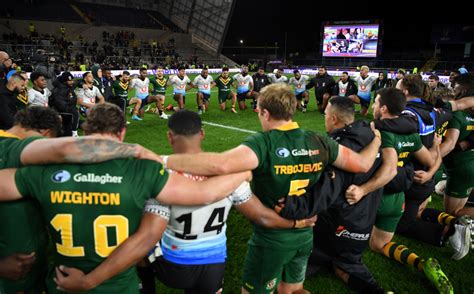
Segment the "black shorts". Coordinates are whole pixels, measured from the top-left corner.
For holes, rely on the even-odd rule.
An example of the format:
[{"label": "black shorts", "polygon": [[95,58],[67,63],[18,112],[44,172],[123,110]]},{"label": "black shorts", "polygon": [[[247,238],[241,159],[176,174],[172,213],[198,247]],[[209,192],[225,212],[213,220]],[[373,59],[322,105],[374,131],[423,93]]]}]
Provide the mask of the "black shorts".
[{"label": "black shorts", "polygon": [[141,104],[140,109],[144,108],[148,103],[148,97],[150,96],[146,96],[146,97],[142,99],[141,98],[137,98],[141,100]]},{"label": "black shorts", "polygon": [[[173,99],[176,101],[178,101],[177,95],[180,95],[178,94],[180,93],[176,94],[176,92],[173,96]],[[182,94],[181,94],[183,99],[183,103],[185,104],[185,100],[186,96]]]},{"label": "black shorts", "polygon": [[247,94],[250,92],[248,91],[238,94],[237,95],[237,99],[239,102],[244,101],[246,100],[244,99],[253,99],[253,97],[249,96],[251,97],[247,97]]},{"label": "black shorts", "polygon": [[198,92],[201,93],[203,96],[203,100],[205,103],[209,103],[210,99],[210,94],[202,93],[204,92]]},{"label": "black shorts", "polygon": [[157,278],[164,284],[169,287],[177,289],[184,289],[188,293],[195,293],[212,294],[217,293],[222,289],[223,285],[224,272],[225,268],[225,263],[198,265],[183,265],[170,262],[166,260],[161,256],[151,264]]},{"label": "black shorts", "polygon": [[368,109],[370,105],[371,101],[369,98],[369,100],[365,100],[359,97],[361,107],[364,107]]},{"label": "black shorts", "polygon": [[303,95],[304,94],[307,92],[302,92],[298,94],[296,94],[296,99],[298,100],[302,100],[304,98]]}]

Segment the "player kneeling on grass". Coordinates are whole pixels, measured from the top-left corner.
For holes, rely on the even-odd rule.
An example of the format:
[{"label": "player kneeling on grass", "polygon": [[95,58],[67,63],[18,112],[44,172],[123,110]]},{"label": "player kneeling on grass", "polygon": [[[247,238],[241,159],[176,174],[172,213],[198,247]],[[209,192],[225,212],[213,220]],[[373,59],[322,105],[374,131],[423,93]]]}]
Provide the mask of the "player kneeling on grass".
[{"label": "player kneeling on grass", "polygon": [[252,96],[253,86],[253,81],[252,77],[248,73],[248,66],[244,65],[241,68],[241,72],[233,76],[234,81],[237,91],[237,98],[240,110],[243,110],[247,108],[245,101],[247,99],[252,99],[252,107],[255,113],[256,111],[257,104],[257,97]]},{"label": "player kneeling on grass", "polygon": [[[145,201],[153,197],[166,204],[187,205],[199,205],[211,203],[225,198],[250,176],[248,172],[216,177],[200,182],[191,180],[177,174],[169,174],[163,168],[161,164],[154,161],[125,159],[109,161],[97,164],[36,166],[13,169],[0,170],[0,201],[7,201],[33,198],[38,200],[43,216],[55,244],[55,266],[77,267],[88,273],[101,263],[121,243],[137,230],[140,222]],[[94,137],[114,140],[118,142],[123,140],[126,132],[124,115],[117,106],[106,103],[92,108],[88,116],[85,128],[86,133]],[[94,293],[138,293],[138,279],[130,264],[116,277],[109,280],[95,289]],[[53,281],[54,273],[52,267],[48,274],[47,285],[48,293],[58,293]],[[114,233],[114,241],[108,238],[111,229]],[[166,221],[162,222],[162,230],[166,225]],[[56,268],[59,276],[61,270]]]},{"label": "player kneeling on grass", "polygon": [[[134,119],[137,120],[142,120],[144,113],[144,107],[152,103],[155,103],[158,109],[162,108],[162,103],[161,99],[157,96],[150,95],[149,91],[149,87],[150,81],[148,77],[147,68],[141,68],[139,72],[138,78],[133,78],[130,83],[130,87],[135,89],[137,98],[141,99],[141,102],[139,114],[142,118]],[[168,117],[162,113],[161,118],[165,119]]]},{"label": "player kneeling on grass", "polygon": [[[392,241],[395,231],[404,211],[405,201],[405,191],[388,192],[386,188],[378,209],[369,243],[372,250],[401,263],[409,265],[424,273],[440,293],[452,293],[452,286],[435,258],[422,259],[405,246]],[[393,167],[389,172],[394,179],[397,174],[397,167],[405,166],[415,159],[425,166],[430,167],[436,164],[439,153],[440,138],[436,137],[432,146],[429,150],[424,146],[418,133],[407,133],[382,131],[382,156],[384,164],[389,164]],[[386,120],[397,119],[405,108],[407,101],[402,91],[391,88],[386,88],[378,91],[373,106],[374,119],[379,120]],[[372,187],[376,186],[380,179],[376,177],[359,186],[353,185],[348,190],[349,204],[359,200],[366,193],[361,191],[372,191]]]},{"label": "player kneeling on grass", "polygon": [[306,84],[309,79],[310,78],[306,75],[301,75],[300,71],[298,70],[294,70],[294,77],[290,78],[289,83],[289,84],[294,86],[295,94],[298,101],[297,108],[301,110],[304,114],[307,110],[307,106],[309,101],[309,94],[307,90],[306,92]]},{"label": "player kneeling on grass", "polygon": [[[174,205],[170,207],[162,207],[157,200],[149,200],[144,210],[145,214],[138,232],[129,238],[117,251],[120,255],[114,253],[108,259],[122,260],[122,263],[138,255],[137,251],[141,251],[142,256],[149,252],[162,235],[162,216],[169,217],[169,222],[161,241],[148,257],[144,265],[151,263],[145,267],[139,267],[138,271],[142,281],[142,293],[155,293],[155,276],[166,285],[173,288],[184,289],[186,293],[218,293],[222,290],[225,264],[227,255],[226,248],[226,221],[232,205],[253,222],[263,226],[277,228],[299,228],[311,226],[316,218],[298,221],[289,220],[280,217],[272,210],[263,206],[257,197],[253,196],[248,182],[244,182],[241,186],[224,199],[205,206],[184,206]],[[201,127],[201,120],[195,112],[181,110],[172,115],[168,123],[169,128],[168,140],[175,153],[195,154],[201,152],[201,143],[204,138],[204,133]],[[101,266],[95,269],[91,274],[84,276],[79,272],[73,271],[70,276],[58,279],[59,287],[69,290],[80,290],[71,286],[87,284],[91,280],[98,284],[111,275],[102,276],[97,273],[117,272],[123,269],[114,268],[112,263],[104,262]],[[188,174],[183,175],[195,181],[203,181],[207,177]],[[133,249],[134,253],[130,254]]]},{"label": "player kneeling on grass", "polygon": [[[141,120],[138,116],[139,111],[141,108],[142,100],[138,98],[134,97],[128,99],[129,89],[129,83],[130,73],[127,71],[123,71],[121,76],[114,81],[112,85],[112,88],[114,96],[113,100],[117,100],[121,99],[127,102],[121,104],[126,105],[134,105],[132,116],[132,120]],[[125,113],[125,109],[121,110]]]},{"label": "player kneeling on grass", "polygon": [[233,85],[234,79],[229,76],[229,69],[226,67],[224,67],[220,76],[216,80],[215,82],[218,89],[218,97],[220,108],[223,112],[226,108],[226,101],[231,99],[231,113],[238,113],[235,109],[236,99],[237,101],[237,96],[231,89],[232,83]]},{"label": "player kneeling on grass", "polygon": [[170,76],[169,80],[173,86],[173,99],[177,102],[178,106],[177,108],[173,108],[171,104],[166,108],[169,110],[177,110],[184,109],[185,105],[186,93],[187,90],[193,88],[194,86],[189,78],[186,74],[185,67],[181,65],[178,69],[178,75]]},{"label": "player kneeling on grass", "polygon": [[198,113],[201,114],[207,110],[209,105],[211,94],[211,88],[216,85],[213,79],[209,74],[207,68],[203,68],[200,75],[196,76],[193,83],[198,89],[196,96],[198,109]]},{"label": "player kneeling on grass", "polygon": [[150,78],[150,82],[153,86],[152,95],[158,97],[159,101],[156,108],[152,108],[149,106],[146,111],[147,112],[158,114],[161,118],[166,119],[168,118],[168,115],[164,113],[164,106],[166,91],[167,87],[169,83],[169,79],[166,79],[163,72],[163,68],[159,67],[156,71],[156,76]]},{"label": "player kneeling on grass", "polygon": [[[291,120],[296,110],[296,98],[292,89],[287,84],[277,84],[264,87],[260,93],[258,105],[260,122],[264,131],[251,136],[240,146],[222,153],[176,154],[163,158],[169,168],[180,171],[208,175],[225,174],[236,171],[252,169],[254,176],[253,192],[267,208],[273,208],[284,192],[295,197],[304,194],[305,189],[314,185],[318,180],[321,173],[329,163],[352,172],[365,172],[370,169],[375,159],[380,143],[380,139],[375,139],[359,154],[339,145],[334,141],[310,131],[301,130],[297,123]],[[254,293],[270,293],[278,289],[282,294],[303,290],[304,275],[308,258],[312,249],[312,228],[300,229],[271,229],[254,224],[254,233],[249,243],[244,269],[243,291]]]}]

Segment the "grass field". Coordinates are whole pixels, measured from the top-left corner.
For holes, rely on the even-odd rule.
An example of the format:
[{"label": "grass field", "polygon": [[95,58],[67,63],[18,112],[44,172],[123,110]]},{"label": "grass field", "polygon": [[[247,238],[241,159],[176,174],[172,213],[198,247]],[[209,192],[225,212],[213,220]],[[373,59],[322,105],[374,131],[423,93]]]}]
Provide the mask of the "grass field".
[{"label": "grass field", "polygon": [[[388,291],[392,291],[396,293],[434,293],[435,291],[423,274],[367,250],[364,255],[363,259],[381,286]],[[474,264],[474,255],[470,254],[461,261],[455,261],[450,258],[452,253],[449,247],[440,248],[412,240],[400,237],[395,237],[395,241],[400,242],[413,250],[422,257],[436,257],[454,286],[455,293],[474,293],[474,281],[473,276],[470,272]],[[246,253],[247,242],[251,233],[251,225],[247,220],[235,211],[231,211],[228,221],[227,235],[228,257],[225,275],[224,293],[240,293],[240,285],[244,257]],[[138,122],[132,121],[127,130],[126,141],[140,144],[160,154],[168,154],[172,152],[166,139],[167,121],[146,113],[144,121]],[[218,110],[217,93],[213,92],[209,110],[201,116],[203,121],[249,130],[260,131],[260,125],[256,114],[249,109],[233,114],[228,110],[224,112]],[[204,125],[206,136],[203,145],[204,150],[220,152],[237,146],[250,134],[244,132],[208,125]],[[345,285],[334,276],[329,270],[305,281],[305,288],[313,293],[350,293]],[[298,112],[294,118],[302,128],[314,130],[324,133],[324,117],[316,111],[314,92],[310,90],[311,98],[307,113]],[[188,92],[186,103],[187,109],[196,110],[195,93],[194,89]],[[434,196],[429,206],[442,209],[442,199],[438,196]],[[182,293],[179,291],[172,290],[160,285],[158,293]],[[171,96],[171,89],[169,89],[165,104],[171,103],[175,104]]]}]

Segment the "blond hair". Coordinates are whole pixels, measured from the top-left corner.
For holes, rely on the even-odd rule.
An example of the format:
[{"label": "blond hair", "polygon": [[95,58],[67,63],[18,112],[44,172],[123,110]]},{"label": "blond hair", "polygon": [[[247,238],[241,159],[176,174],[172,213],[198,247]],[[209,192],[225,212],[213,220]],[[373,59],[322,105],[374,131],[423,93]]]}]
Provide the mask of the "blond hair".
[{"label": "blond hair", "polygon": [[369,67],[364,65],[364,66],[361,67],[361,70],[367,70],[365,71],[369,72]]},{"label": "blond hair", "polygon": [[293,116],[296,110],[297,102],[294,92],[290,86],[281,82],[276,84],[272,84],[265,87],[260,91],[260,94],[258,99],[258,103],[260,111],[266,109],[270,114],[273,119],[280,120],[290,120]]}]

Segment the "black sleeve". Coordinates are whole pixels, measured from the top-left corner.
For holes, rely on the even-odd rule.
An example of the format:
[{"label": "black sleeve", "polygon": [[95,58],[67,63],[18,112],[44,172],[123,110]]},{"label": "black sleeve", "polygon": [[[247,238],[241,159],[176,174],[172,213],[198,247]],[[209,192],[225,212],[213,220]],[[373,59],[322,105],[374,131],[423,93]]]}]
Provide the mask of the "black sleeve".
[{"label": "black sleeve", "polygon": [[65,97],[62,96],[64,95],[63,91],[53,91],[52,96],[51,94],[51,99],[53,103],[55,109],[59,112],[66,112],[67,110],[67,103]]},{"label": "black sleeve", "polygon": [[402,115],[397,118],[393,119],[375,120],[374,121],[375,128],[381,131],[395,132],[401,134],[410,134],[418,132],[418,123],[415,117],[408,115]]},{"label": "black sleeve", "polygon": [[306,89],[310,89],[314,87],[315,86],[314,77],[312,80],[311,78],[309,82],[306,86]]},{"label": "black sleeve", "polygon": [[[333,90],[332,94],[337,96],[339,93],[339,87],[337,83],[333,88]],[[348,87],[350,86],[349,84]]]},{"label": "black sleeve", "polygon": [[0,129],[8,129],[12,127],[14,123],[14,116],[11,111],[4,98],[0,96]]},{"label": "black sleeve", "polygon": [[451,105],[450,103],[446,103],[440,99],[436,99],[438,100],[435,103],[435,107],[436,107],[435,111],[436,115],[436,125],[441,127],[444,123],[449,121],[452,117],[452,110]]}]

